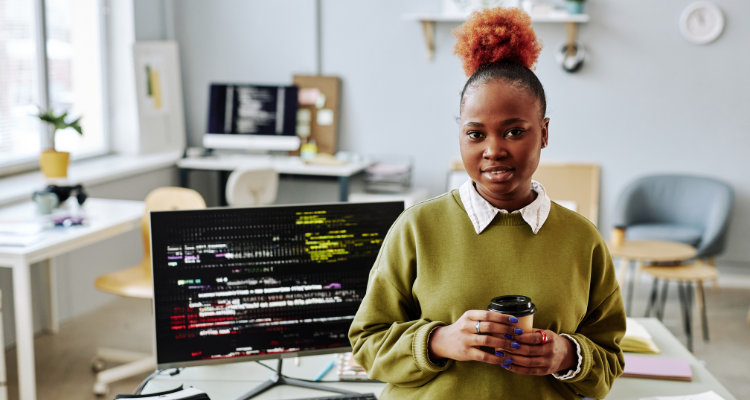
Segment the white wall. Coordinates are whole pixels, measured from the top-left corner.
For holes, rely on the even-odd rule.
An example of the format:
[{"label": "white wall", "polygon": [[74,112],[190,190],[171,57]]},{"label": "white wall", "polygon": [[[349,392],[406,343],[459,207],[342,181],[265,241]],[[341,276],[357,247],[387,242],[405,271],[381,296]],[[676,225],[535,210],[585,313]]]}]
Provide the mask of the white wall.
[{"label": "white wall", "polygon": [[[750,183],[746,178],[750,160],[744,153],[750,148],[750,124],[744,115],[750,108],[750,53],[746,50],[750,27],[741,17],[750,15],[750,2],[715,0],[724,11],[728,26],[719,41],[707,46],[691,45],[680,36],[677,24],[680,13],[692,0],[597,0],[586,3],[592,22],[582,25],[580,35],[590,57],[578,74],[567,74],[554,62],[553,51],[565,38],[564,26],[557,24],[536,24],[537,33],[546,45],[536,70],[548,93],[550,124],[550,146],[543,153],[543,161],[579,161],[599,163],[602,167],[601,215],[600,225],[606,237],[611,226],[611,214],[619,192],[628,182],[647,173],[678,172],[718,177],[732,184],[737,192],[735,216],[724,261],[750,262]],[[457,134],[458,95],[465,80],[458,60],[452,54],[454,23],[437,23],[435,61],[426,61],[420,24],[401,20],[401,13],[440,11],[441,0],[322,0],[322,73],[341,76],[343,83],[340,149],[363,153],[393,153],[414,155],[416,162],[416,183],[437,195],[444,190],[448,158],[458,155]],[[310,0],[261,1],[219,0],[182,0],[174,3],[175,33],[181,47],[187,126],[190,144],[199,146],[206,121],[208,83],[216,81],[231,81],[288,83],[292,74],[314,71],[314,1]]]}]

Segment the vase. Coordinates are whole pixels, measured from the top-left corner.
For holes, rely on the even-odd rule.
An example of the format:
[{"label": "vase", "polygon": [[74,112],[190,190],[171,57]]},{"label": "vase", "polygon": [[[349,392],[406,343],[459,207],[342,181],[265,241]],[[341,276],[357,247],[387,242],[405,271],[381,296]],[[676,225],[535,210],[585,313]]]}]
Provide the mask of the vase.
[{"label": "vase", "polygon": [[69,161],[69,152],[60,152],[53,150],[46,150],[41,153],[40,158],[40,168],[45,177],[50,178],[63,178],[67,177],[67,173]]},{"label": "vase", "polygon": [[566,3],[566,9],[569,14],[583,14],[584,12],[584,3],[583,1],[579,1],[567,0]]}]

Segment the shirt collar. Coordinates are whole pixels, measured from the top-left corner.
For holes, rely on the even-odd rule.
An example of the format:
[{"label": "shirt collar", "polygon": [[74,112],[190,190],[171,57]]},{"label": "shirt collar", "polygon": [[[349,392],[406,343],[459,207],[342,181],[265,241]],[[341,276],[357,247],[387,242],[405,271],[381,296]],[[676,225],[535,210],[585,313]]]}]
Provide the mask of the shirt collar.
[{"label": "shirt collar", "polygon": [[[473,181],[470,179],[460,187],[459,192],[461,200],[477,234],[482,233],[492,221],[498,213],[508,213],[508,211],[494,207],[477,192]],[[543,186],[538,182],[532,180],[531,187],[537,194],[537,198],[530,204],[519,210],[513,211],[513,213],[520,212],[524,221],[531,227],[534,234],[537,234],[547,219],[551,208],[551,202]]]}]

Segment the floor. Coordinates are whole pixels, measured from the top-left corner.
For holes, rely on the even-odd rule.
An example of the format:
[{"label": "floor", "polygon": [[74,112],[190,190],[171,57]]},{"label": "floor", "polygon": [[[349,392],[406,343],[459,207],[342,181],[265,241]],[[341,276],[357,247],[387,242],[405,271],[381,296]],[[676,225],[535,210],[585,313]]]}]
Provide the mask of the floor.
[{"label": "floor", "polygon": [[[90,366],[97,346],[106,346],[137,351],[148,351],[151,345],[150,324],[151,310],[149,302],[141,300],[119,298],[90,313],[63,324],[58,335],[40,335],[35,342],[37,365],[38,400],[79,399],[102,399],[93,395],[92,388],[95,378]],[[750,400],[750,326],[746,321],[750,300],[750,270],[739,268],[720,267],[721,278],[718,290],[709,288],[707,294],[710,328],[710,342],[705,343],[696,335],[694,353],[737,399]],[[678,338],[684,341],[677,297],[677,289],[671,287],[664,323]],[[15,351],[11,349],[5,352],[8,363],[9,400],[16,400],[18,396],[16,380]],[[648,277],[641,277],[636,287],[635,316],[641,316],[645,308],[645,299],[650,289]],[[130,393],[147,374],[111,385],[109,394],[104,399],[112,399],[116,393]],[[699,332],[700,326],[696,316],[695,331]]]}]

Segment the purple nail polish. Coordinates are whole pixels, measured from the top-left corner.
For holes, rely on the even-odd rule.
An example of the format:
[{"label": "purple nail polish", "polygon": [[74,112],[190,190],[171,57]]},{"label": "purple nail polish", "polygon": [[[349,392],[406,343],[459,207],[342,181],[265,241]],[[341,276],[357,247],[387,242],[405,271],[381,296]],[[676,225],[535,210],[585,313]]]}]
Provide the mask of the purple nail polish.
[{"label": "purple nail polish", "polygon": [[512,342],[511,346],[514,348],[519,349],[520,349],[520,344],[516,342]]},{"label": "purple nail polish", "polygon": [[513,362],[513,360],[508,358],[509,359],[506,359],[504,360],[506,364],[512,364]]},{"label": "purple nail polish", "polygon": [[504,334],[504,337],[508,339],[511,339],[512,341],[513,337],[513,336],[509,334]]},{"label": "purple nail polish", "polygon": [[501,351],[497,351],[496,350],[495,355],[500,357],[504,357],[504,353]]},{"label": "purple nail polish", "polygon": [[523,331],[521,328],[515,328],[515,334],[520,335],[524,332]]},{"label": "purple nail polish", "polygon": [[505,364],[501,364],[501,368],[502,367],[506,369],[509,369],[510,367],[510,365]]},{"label": "purple nail polish", "polygon": [[510,322],[512,323],[516,323],[518,322],[518,318],[513,316],[512,315],[509,319]]}]

